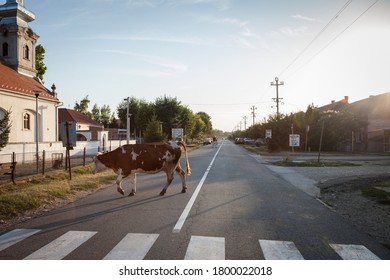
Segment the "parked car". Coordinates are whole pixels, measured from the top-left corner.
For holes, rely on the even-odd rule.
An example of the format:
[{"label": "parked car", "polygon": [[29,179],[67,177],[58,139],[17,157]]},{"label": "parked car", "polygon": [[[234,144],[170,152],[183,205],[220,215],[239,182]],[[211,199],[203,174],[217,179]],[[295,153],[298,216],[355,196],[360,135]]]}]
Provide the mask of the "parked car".
[{"label": "parked car", "polygon": [[255,140],[251,138],[244,138],[244,144],[254,144],[255,142]]},{"label": "parked car", "polygon": [[212,142],[212,138],[204,138],[203,141],[203,145],[205,145],[212,144],[213,140]]},{"label": "parked car", "polygon": [[244,144],[245,143],[244,138],[236,138],[235,140],[235,144]]}]

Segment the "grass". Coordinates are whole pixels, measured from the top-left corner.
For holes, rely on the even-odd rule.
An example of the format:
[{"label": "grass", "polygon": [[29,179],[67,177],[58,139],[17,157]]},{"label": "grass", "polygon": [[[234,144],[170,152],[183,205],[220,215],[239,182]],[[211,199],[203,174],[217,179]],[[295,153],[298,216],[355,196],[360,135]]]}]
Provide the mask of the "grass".
[{"label": "grass", "polygon": [[[279,161],[277,161],[273,163],[274,165],[290,167],[331,167],[354,166],[360,166],[360,164],[357,164],[349,162],[344,161],[332,160],[321,160],[318,163],[318,159],[305,160],[295,161],[288,157],[284,159]],[[262,146],[258,147],[250,145],[243,145],[244,148],[253,153],[259,154],[262,155],[268,155],[269,153],[266,146]]]},{"label": "grass", "polygon": [[72,180],[69,180],[69,174],[65,171],[55,171],[49,172],[45,175],[40,175],[30,176],[16,182],[17,184],[8,183],[0,185],[0,219],[4,220],[12,218],[22,214],[27,211],[37,209],[51,203],[56,200],[61,199],[70,199],[80,192],[87,192],[97,189],[103,185],[112,183],[116,175],[110,170],[94,175],[92,175],[92,166],[80,167],[72,168]]},{"label": "grass", "polygon": [[279,166],[296,167],[332,167],[353,166],[358,166],[360,165],[344,161],[330,160],[320,160],[318,163],[318,160],[310,160],[294,161],[288,158],[285,159],[280,161],[275,162],[274,164]]},{"label": "grass", "polygon": [[375,185],[368,186],[362,189],[362,194],[367,197],[371,198],[379,203],[387,205],[390,205],[390,179],[389,179],[373,184]]}]

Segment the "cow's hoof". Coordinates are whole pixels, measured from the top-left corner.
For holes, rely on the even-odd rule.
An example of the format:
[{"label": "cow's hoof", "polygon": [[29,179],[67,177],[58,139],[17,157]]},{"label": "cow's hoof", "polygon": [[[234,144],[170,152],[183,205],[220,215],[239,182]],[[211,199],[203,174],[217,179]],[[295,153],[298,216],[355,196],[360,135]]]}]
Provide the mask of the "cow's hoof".
[{"label": "cow's hoof", "polygon": [[123,195],[124,195],[124,191],[120,189],[118,189],[118,192]]},{"label": "cow's hoof", "polygon": [[130,196],[134,196],[135,194],[135,192],[132,192],[128,195]]},{"label": "cow's hoof", "polygon": [[161,191],[159,195],[162,196],[164,196],[165,195],[165,191]]},{"label": "cow's hoof", "polygon": [[186,189],[182,189],[182,193],[186,193]]}]

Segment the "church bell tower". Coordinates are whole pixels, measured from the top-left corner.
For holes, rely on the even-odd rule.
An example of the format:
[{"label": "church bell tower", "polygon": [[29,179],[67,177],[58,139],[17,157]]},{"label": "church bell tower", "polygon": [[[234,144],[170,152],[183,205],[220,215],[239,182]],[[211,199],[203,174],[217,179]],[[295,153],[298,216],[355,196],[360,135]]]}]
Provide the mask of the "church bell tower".
[{"label": "church bell tower", "polygon": [[33,32],[33,30],[29,27],[28,23],[33,21],[35,19],[35,15],[30,11],[24,7],[24,0],[6,0],[6,4],[0,5],[0,59],[8,65],[20,73],[33,77],[36,77],[35,60],[35,46],[39,36]]}]

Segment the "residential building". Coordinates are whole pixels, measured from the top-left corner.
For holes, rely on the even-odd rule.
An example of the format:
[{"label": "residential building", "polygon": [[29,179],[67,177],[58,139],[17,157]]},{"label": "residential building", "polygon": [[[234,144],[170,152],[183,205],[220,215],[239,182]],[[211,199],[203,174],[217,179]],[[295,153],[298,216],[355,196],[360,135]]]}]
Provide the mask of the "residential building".
[{"label": "residential building", "polygon": [[355,139],[356,144],[356,149],[361,151],[376,152],[390,152],[390,92],[373,96],[357,101],[348,105],[348,110],[366,118],[368,126],[360,129],[365,132],[363,139]]},{"label": "residential building", "polygon": [[[77,141],[107,141],[108,132],[104,132],[104,126],[100,123],[93,120],[86,115],[79,112],[75,110],[66,108],[58,108],[59,120],[59,124],[66,122],[75,123],[76,129]],[[60,135],[60,139],[64,139],[65,135]]]}]

